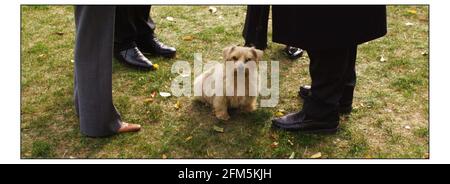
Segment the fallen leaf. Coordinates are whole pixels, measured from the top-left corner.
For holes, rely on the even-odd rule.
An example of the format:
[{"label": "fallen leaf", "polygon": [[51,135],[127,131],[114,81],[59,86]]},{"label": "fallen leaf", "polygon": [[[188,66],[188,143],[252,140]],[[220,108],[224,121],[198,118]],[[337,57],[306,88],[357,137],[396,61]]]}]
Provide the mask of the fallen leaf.
[{"label": "fallen leaf", "polygon": [[61,36],[65,34],[62,32],[56,32],[54,33]]},{"label": "fallen leaf", "polygon": [[213,6],[209,6],[209,9],[208,9],[210,13],[214,13],[213,14],[217,12],[217,8]]},{"label": "fallen leaf", "polygon": [[283,109],[279,109],[275,114],[275,116],[279,117],[284,116],[285,111]]},{"label": "fallen leaf", "polygon": [[322,152],[317,152],[317,153],[312,155],[310,158],[320,158],[322,156],[321,153]]},{"label": "fallen leaf", "polygon": [[156,97],[157,93],[158,92],[154,91],[151,93],[151,98],[152,98]]},{"label": "fallen leaf", "polygon": [[165,18],[167,19],[166,20],[170,21],[174,21],[174,18],[169,16]]},{"label": "fallen leaf", "polygon": [[270,145],[273,149],[274,148],[278,147],[279,143],[275,141],[276,142],[274,142]]},{"label": "fallen leaf", "polygon": [[181,38],[185,41],[191,41],[195,38],[193,36],[189,35],[185,36],[184,36]]},{"label": "fallen leaf", "polygon": [[159,92],[159,95],[163,97],[170,97],[171,95],[171,93],[165,92]]},{"label": "fallen leaf", "polygon": [[159,65],[157,64],[153,64],[153,68],[154,70],[158,70],[159,69]]},{"label": "fallen leaf", "polygon": [[409,130],[411,129],[411,127],[407,125],[403,127],[406,129]]},{"label": "fallen leaf", "polygon": [[74,63],[74,60],[71,60],[71,63]]},{"label": "fallen leaf", "polygon": [[410,14],[415,14],[413,15],[417,14],[417,11],[415,9],[410,9],[406,11]]},{"label": "fallen leaf", "polygon": [[290,156],[289,155],[289,159],[294,159],[295,157],[295,152],[292,152]]},{"label": "fallen leaf", "polygon": [[406,26],[413,26],[414,24],[410,22],[405,23]]},{"label": "fallen leaf", "polygon": [[383,56],[381,56],[380,61],[380,62],[384,62],[388,60]]},{"label": "fallen leaf", "polygon": [[422,54],[420,55],[424,56],[428,55],[428,52],[426,51],[424,51],[420,53]]},{"label": "fallen leaf", "polygon": [[288,138],[288,143],[292,146],[295,144],[289,139]]},{"label": "fallen leaf", "polygon": [[166,154],[163,154],[162,157],[162,159],[167,159],[167,158]]},{"label": "fallen leaf", "polygon": [[143,102],[150,103],[154,101],[154,99],[152,98],[147,98],[143,100],[145,101]]},{"label": "fallen leaf", "polygon": [[181,102],[177,101],[174,106],[174,107],[177,111],[180,107],[180,103]]},{"label": "fallen leaf", "polygon": [[186,138],[185,141],[186,142],[190,141],[192,138],[192,136],[190,136]]},{"label": "fallen leaf", "polygon": [[41,54],[37,56],[39,57],[37,58],[43,58],[47,55],[43,54]]},{"label": "fallen leaf", "polygon": [[217,132],[224,133],[224,128],[214,125],[213,129]]}]

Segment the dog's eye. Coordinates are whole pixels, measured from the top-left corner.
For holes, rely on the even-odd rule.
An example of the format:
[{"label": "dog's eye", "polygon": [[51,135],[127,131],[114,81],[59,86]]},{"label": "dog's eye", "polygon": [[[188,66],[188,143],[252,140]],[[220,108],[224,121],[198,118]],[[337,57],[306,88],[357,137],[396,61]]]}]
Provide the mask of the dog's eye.
[{"label": "dog's eye", "polygon": [[239,59],[235,56],[233,56],[232,59],[234,61],[238,60]]}]

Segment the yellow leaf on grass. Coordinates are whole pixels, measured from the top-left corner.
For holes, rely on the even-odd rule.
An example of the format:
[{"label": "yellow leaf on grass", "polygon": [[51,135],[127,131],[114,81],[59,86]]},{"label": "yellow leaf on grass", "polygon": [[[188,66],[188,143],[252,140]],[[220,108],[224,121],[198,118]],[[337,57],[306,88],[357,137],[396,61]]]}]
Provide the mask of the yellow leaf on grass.
[{"label": "yellow leaf on grass", "polygon": [[320,158],[322,156],[321,153],[322,152],[318,152],[314,154],[309,158]]},{"label": "yellow leaf on grass", "polygon": [[224,133],[222,132],[224,132],[224,128],[216,126],[215,124],[213,128],[216,132]]},{"label": "yellow leaf on grass", "polygon": [[409,13],[412,14],[417,14],[417,11],[414,9],[410,9],[406,11]]},{"label": "yellow leaf on grass", "polygon": [[167,158],[166,154],[163,154],[162,157],[162,159],[167,159]]},{"label": "yellow leaf on grass", "polygon": [[159,69],[159,65],[157,64],[153,64],[153,68],[154,70],[158,70]]},{"label": "yellow leaf on grass", "polygon": [[285,111],[283,109],[279,109],[275,114],[276,117],[279,117],[284,116]]},{"label": "yellow leaf on grass", "polygon": [[186,138],[185,141],[186,142],[190,141],[192,138],[192,136],[190,136]]},{"label": "yellow leaf on grass", "polygon": [[179,101],[177,101],[174,106],[174,107],[177,111],[180,107],[181,106]]},{"label": "yellow leaf on grass", "polygon": [[147,98],[143,100],[145,101],[143,102],[149,103],[153,102],[154,99],[152,98]]},{"label": "yellow leaf on grass", "polygon": [[181,38],[185,41],[191,41],[195,38],[193,36],[189,35],[185,36],[184,36]]}]

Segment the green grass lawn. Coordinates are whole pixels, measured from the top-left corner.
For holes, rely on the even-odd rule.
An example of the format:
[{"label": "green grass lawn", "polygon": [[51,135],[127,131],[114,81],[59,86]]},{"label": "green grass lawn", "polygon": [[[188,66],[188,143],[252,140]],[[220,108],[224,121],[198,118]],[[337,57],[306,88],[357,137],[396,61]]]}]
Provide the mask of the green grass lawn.
[{"label": "green grass lawn", "polygon": [[[126,122],[143,124],[143,130],[137,133],[119,135],[96,139],[81,136],[73,102],[73,74],[74,18],[72,6],[21,6],[21,158],[290,158],[309,158],[320,151],[321,158],[428,158],[429,146],[429,62],[428,58],[429,46],[429,10],[427,6],[388,6],[388,33],[385,37],[359,46],[357,61],[358,82],[354,101],[354,112],[348,117],[342,119],[340,131],[334,135],[310,135],[272,130],[270,121],[278,110],[298,111],[302,104],[297,95],[298,86],[309,83],[308,56],[292,61],[282,54],[283,45],[270,42],[264,59],[280,61],[280,102],[275,108],[260,108],[251,114],[235,113],[229,122],[218,121],[212,114],[209,107],[193,102],[192,97],[175,97],[165,98],[158,96],[151,102],[147,101],[153,91],[169,92],[172,79],[178,75],[171,73],[171,65],[179,59],[193,63],[193,53],[202,53],[204,62],[221,58],[223,47],[234,44],[243,44],[242,32],[246,6],[218,6],[215,14],[210,13],[207,6],[153,6],[151,14],[157,25],[156,33],[162,41],[177,48],[177,58],[171,59],[149,56],[152,61],[160,65],[160,69],[152,72],[138,71],[113,60],[113,89],[114,103]],[[224,133],[215,132],[214,126],[224,127]],[[191,35],[192,40],[182,39]],[[169,16],[175,20],[168,21]]]}]

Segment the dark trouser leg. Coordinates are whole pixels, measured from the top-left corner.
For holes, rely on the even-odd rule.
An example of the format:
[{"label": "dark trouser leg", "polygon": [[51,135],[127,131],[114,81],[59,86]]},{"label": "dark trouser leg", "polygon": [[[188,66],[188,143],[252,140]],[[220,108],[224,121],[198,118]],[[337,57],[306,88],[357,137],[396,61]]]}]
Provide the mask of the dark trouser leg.
[{"label": "dark trouser leg", "polygon": [[344,88],[342,96],[339,102],[341,109],[342,110],[347,107],[349,111],[351,108],[353,100],[353,96],[356,83],[356,75],[355,66],[357,51],[357,46],[356,46],[352,48],[351,48],[349,56],[349,63],[347,69],[345,73],[344,82]]},{"label": "dark trouser leg", "polygon": [[267,48],[267,37],[268,21],[270,9],[270,6],[266,5],[247,5],[247,11],[244,28],[243,32],[243,36],[245,40],[246,45],[250,46],[251,45],[255,46],[258,49],[263,50]]},{"label": "dark trouser leg", "polygon": [[75,104],[79,118],[81,132],[87,136],[98,137],[115,134],[120,127],[121,123],[120,116],[113,105],[112,98],[112,58],[114,30],[115,6],[76,6],[75,11],[76,32],[75,59],[75,83],[74,90]]},{"label": "dark trouser leg", "polygon": [[152,19],[150,15],[151,7],[152,6],[135,6],[134,8],[135,14],[134,19],[138,32],[137,39],[137,43],[140,43],[142,40],[151,39],[154,37],[154,31],[156,27],[156,26]]},{"label": "dark trouser leg", "polygon": [[136,46],[136,42],[144,39],[143,36],[146,36],[146,38],[153,36],[155,25],[153,21],[149,16],[151,6],[145,6],[141,5],[137,6],[130,6],[117,6],[116,15],[116,22],[115,29],[116,27],[115,38],[116,50],[118,51],[128,49]]},{"label": "dark trouser leg", "polygon": [[352,67],[354,73],[354,61],[352,64],[351,60],[354,60],[356,53],[356,46],[352,46],[347,48],[316,50],[308,50],[308,54],[310,58],[310,73],[312,82],[311,87],[311,97],[306,99],[304,103],[303,110],[307,116],[314,119],[335,121],[339,119],[338,110],[339,103],[344,92],[345,85],[353,79],[355,79],[352,74],[352,70],[348,70]]}]

